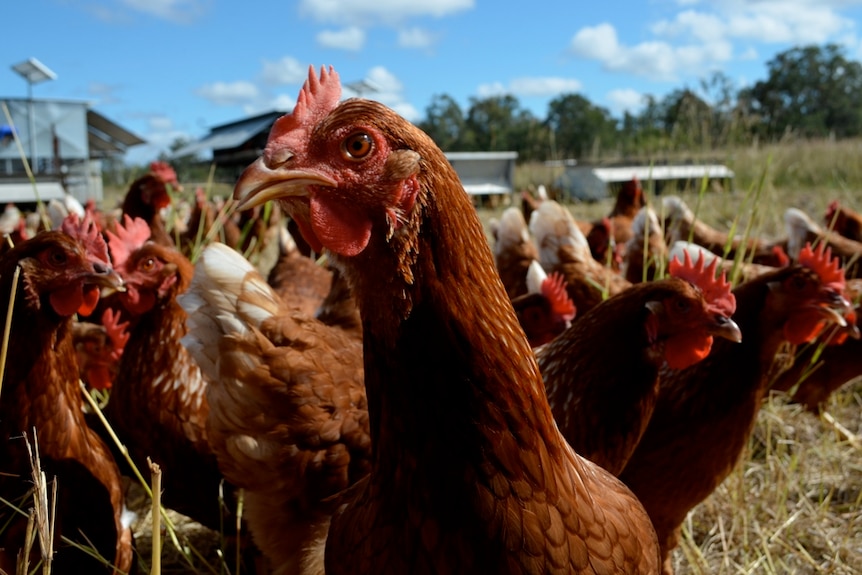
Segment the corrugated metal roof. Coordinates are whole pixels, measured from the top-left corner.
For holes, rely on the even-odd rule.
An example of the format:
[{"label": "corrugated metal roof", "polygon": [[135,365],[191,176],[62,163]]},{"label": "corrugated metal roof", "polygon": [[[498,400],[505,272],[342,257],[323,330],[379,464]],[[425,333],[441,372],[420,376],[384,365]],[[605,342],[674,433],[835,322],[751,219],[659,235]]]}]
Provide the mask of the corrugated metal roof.
[{"label": "corrugated metal roof", "polygon": [[483,160],[506,159],[517,159],[519,153],[515,151],[500,151],[498,152],[450,152],[444,153],[448,160]]},{"label": "corrugated metal roof", "polygon": [[282,112],[272,112],[244,121],[234,122],[213,128],[208,135],[179,149],[173,153],[172,157],[195,155],[216,150],[236,148],[247,142],[262,132],[268,131],[276,119],[285,113]]},{"label": "corrugated metal roof", "polygon": [[574,170],[590,170],[600,179],[605,182],[624,182],[636,177],[643,182],[651,180],[680,180],[699,179],[704,177],[713,178],[733,178],[735,173],[727,167],[719,164],[708,164],[704,165],[673,165],[643,166],[607,167],[593,167],[579,166]]},{"label": "corrugated metal roof", "polygon": [[132,133],[98,113],[92,110],[87,110],[87,122],[88,126],[94,128],[109,138],[127,147],[145,143],[145,140]]}]

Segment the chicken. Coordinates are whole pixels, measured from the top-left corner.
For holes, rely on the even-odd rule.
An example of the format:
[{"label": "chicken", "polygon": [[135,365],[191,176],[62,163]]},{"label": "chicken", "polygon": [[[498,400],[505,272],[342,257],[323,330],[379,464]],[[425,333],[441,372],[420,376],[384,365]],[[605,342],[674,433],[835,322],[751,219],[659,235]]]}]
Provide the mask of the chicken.
[{"label": "chicken", "polygon": [[[705,358],[711,350],[714,335],[738,342],[742,337],[739,328],[730,318],[735,309],[735,300],[724,278],[715,279],[716,261],[705,269],[703,256],[695,266],[686,254],[682,263],[675,258],[670,265],[671,278],[638,284],[596,305],[553,341],[536,352],[555,420],[569,443],[577,452],[616,475],[622,470],[649,422],[659,391],[659,369],[663,363],[676,370],[685,368]],[[626,357],[624,361],[613,361],[612,356]]]},{"label": "chicken", "polygon": [[234,247],[240,244],[241,232],[237,224],[223,213],[209,200],[204,189],[198,186],[195,191],[195,202],[188,219],[186,229],[179,236],[179,244],[181,252],[188,257],[194,260],[204,245],[213,238]]},{"label": "chicken", "polygon": [[538,347],[549,342],[569,327],[576,314],[575,306],[567,294],[563,277],[558,272],[548,276],[538,262],[534,259],[527,272],[527,280],[528,292],[511,300],[518,319],[532,348]]},{"label": "chicken", "polygon": [[818,225],[804,212],[795,208],[790,208],[785,212],[784,217],[788,238],[788,253],[790,257],[796,257],[804,244],[809,243],[826,243],[831,247],[833,254],[839,258],[843,264],[845,273],[848,278],[862,278],[862,243],[845,237],[832,231],[824,230]]},{"label": "chicken", "polygon": [[529,221],[532,211],[538,208],[539,204],[549,198],[547,191],[544,185],[539,185],[536,190],[536,196],[534,196],[529,189],[525,189],[520,192],[521,198],[521,210],[525,221]]},{"label": "chicken", "polygon": [[109,314],[107,320],[103,316],[102,325],[88,321],[77,321],[73,323],[73,338],[76,351],[81,379],[87,386],[93,389],[104,390],[111,388],[116,375],[123,348],[128,338],[128,334],[124,329],[128,326],[116,320],[111,314],[112,310],[108,309],[104,312]]},{"label": "chicken", "polygon": [[538,261],[538,251],[529,233],[526,221],[521,211],[515,207],[510,207],[503,211],[499,220],[494,227],[494,254],[496,267],[505,287],[509,297],[513,299],[528,292],[526,280],[528,270],[532,262]]},{"label": "chicken", "polygon": [[[112,259],[125,284],[126,292],[116,295],[123,316],[130,322],[129,332],[105,414],[138,468],[146,470],[149,457],[163,469],[163,504],[214,530],[219,530],[223,522],[223,512],[219,500],[222,478],[213,452],[207,440],[206,423],[208,412],[206,393],[207,382],[198,365],[179,340],[186,334],[187,315],[175,298],[189,287],[193,273],[192,264],[176,249],[149,241],[150,229],[142,219],[132,220],[126,216],[124,226],[117,225],[117,233],[107,232]],[[109,317],[108,326],[116,325],[117,319]]]},{"label": "chicken", "polygon": [[846,383],[862,375],[862,344],[857,319],[862,310],[859,305],[862,294],[862,279],[852,279],[847,281],[845,296],[849,301],[854,302],[854,309],[844,316],[847,322],[846,326],[837,325],[825,331],[817,340],[793,350],[794,354],[792,365],[777,377],[771,385],[772,390],[791,392],[791,400],[804,406],[811,412],[817,413],[822,410],[832,393]]},{"label": "chicken", "polygon": [[[668,250],[663,231],[656,214],[649,206],[645,206],[636,215],[631,225],[632,236],[625,246],[621,274],[628,282],[635,283],[653,280],[663,271],[668,257]],[[696,257],[691,259],[696,261]]]},{"label": "chicken", "polygon": [[324,249],[346,277],[359,305],[363,324],[365,381],[372,447],[371,474],[342,495],[343,504],[332,518],[325,547],[325,569],[329,575],[375,573],[653,573],[658,569],[655,535],[636,498],[612,475],[576,455],[561,436],[552,417],[537,364],[499,276],[481,224],[469,198],[445,156],[426,134],[379,102],[353,98],[339,104],[340,82],[331,67],[317,76],[312,68],[292,113],[276,120],[262,156],[242,173],[235,190],[241,208],[278,198],[315,252]]},{"label": "chicken", "polygon": [[591,224],[589,231],[585,232],[585,236],[590,249],[591,254],[597,261],[619,272],[622,261],[622,248],[627,244],[617,244],[614,238],[613,231],[613,225],[610,218],[606,217]]},{"label": "chicken", "polygon": [[797,345],[813,340],[832,323],[841,323],[849,305],[842,296],[844,277],[837,261],[821,249],[814,251],[807,247],[800,253],[799,264],[777,269],[739,285],[733,291],[738,306],[733,318],[742,331],[742,342],[716,341],[709,356],[687,369],[662,372],[659,397],[647,428],[620,477],[635,493],[648,511],[659,537],[665,574],[672,572],[670,553],[678,544],[679,530],[688,512],[707,497],[731,472],[746,444],[768,386],[773,361],[780,346],[785,342]]},{"label": "chicken", "polygon": [[180,301],[189,314],[189,333],[184,340],[211,382],[207,393],[210,407],[208,426],[209,439],[226,479],[245,490],[245,517],[256,543],[277,574],[322,573],[322,543],[334,507],[326,500],[368,474],[371,459],[368,416],[363,379],[361,338],[341,329],[331,327],[285,304],[241,254],[219,243],[207,247],[198,261],[192,285]]},{"label": "chicken", "polygon": [[[7,307],[17,267],[21,275],[14,306],[0,407],[0,497],[26,510],[34,505],[29,501],[32,484],[30,459],[25,444],[25,438],[41,456],[41,466],[49,482],[56,481],[57,493],[53,539],[55,551],[52,574],[110,573],[112,568],[60,538],[64,537],[95,552],[122,572],[128,572],[132,562],[131,534],[124,508],[120,474],[109,448],[85,423],[77,360],[72,337],[73,314],[88,315],[95,307],[102,287],[119,287],[120,280],[110,267],[104,242],[89,221],[78,222],[76,217],[64,223],[64,231],[44,231],[0,256],[0,301]],[[16,556],[23,545],[26,519],[4,505],[0,538],[0,571],[15,573]],[[30,557],[34,566],[39,557]],[[38,543],[32,555],[38,555]]]},{"label": "chicken", "polygon": [[847,238],[858,242],[862,242],[862,215],[846,206],[842,206],[836,199],[830,203],[824,217],[825,227]]},{"label": "chicken", "polygon": [[267,280],[269,284],[275,288],[279,296],[290,306],[294,306],[307,316],[312,316],[316,313],[332,287],[333,279],[333,272],[300,252],[294,239],[285,226],[279,229],[278,241],[279,253],[277,261],[270,271]]},{"label": "chicken", "polygon": [[687,241],[695,243],[728,260],[736,260],[738,252],[745,250],[743,261],[780,268],[787,263],[783,241],[771,242],[756,238],[729,237],[728,233],[715,229],[696,217],[690,208],[678,196],[669,196],[662,199],[665,216],[665,228],[668,246],[678,241]]},{"label": "chicken", "polygon": [[766,273],[773,271],[776,267],[753,263],[728,260],[716,255],[704,247],[697,244],[681,241],[677,241],[670,247],[669,258],[677,257],[682,258],[684,253],[688,253],[693,260],[703,256],[710,266],[716,260],[718,269],[724,271],[735,283],[744,283]]},{"label": "chicken", "polygon": [[621,292],[632,284],[621,277],[618,273],[596,261],[592,256],[585,238],[579,229],[569,211],[555,201],[548,200],[542,203],[531,217],[530,228],[539,249],[539,261],[548,273],[557,272],[561,273],[566,281],[568,295],[573,302],[579,313],[584,313],[607,297]]},{"label": "chicken", "polygon": [[[179,185],[175,171],[167,164],[163,162],[152,162],[150,166],[150,172],[136,179],[130,186],[124,198],[121,208],[122,214],[127,215],[133,219],[141,218],[147,223],[152,231],[152,237],[154,241],[162,245],[173,246],[174,242],[167,230],[161,211],[171,205],[172,201],[168,186],[178,192],[183,188]],[[110,224],[103,229],[111,229]]]},{"label": "chicken", "polygon": [[632,179],[622,184],[616,198],[615,203],[608,217],[612,225],[614,244],[624,246],[632,236],[632,223],[638,212],[646,205],[646,201],[641,184],[637,177],[633,177]]}]

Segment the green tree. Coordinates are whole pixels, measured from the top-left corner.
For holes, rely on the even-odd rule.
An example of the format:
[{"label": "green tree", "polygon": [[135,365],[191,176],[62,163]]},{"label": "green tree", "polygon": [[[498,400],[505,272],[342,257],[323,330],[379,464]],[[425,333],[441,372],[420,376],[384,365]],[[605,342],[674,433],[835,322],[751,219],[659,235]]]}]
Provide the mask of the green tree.
[{"label": "green tree", "polygon": [[522,110],[516,97],[510,94],[506,94],[482,99],[471,98],[471,104],[466,117],[466,137],[465,146],[467,150],[495,151],[520,150],[524,138],[529,131],[529,124],[533,118],[529,111]]},{"label": "green tree", "polygon": [[603,149],[611,149],[617,142],[617,122],[607,109],[596,106],[581,94],[566,94],[553,99],[549,104],[546,124],[553,133],[559,157],[581,158],[596,155]]},{"label": "green tree", "polygon": [[665,97],[662,102],[664,127],[674,148],[686,150],[710,148],[712,144],[713,111],[711,107],[700,97],[691,90],[687,88],[675,90]]},{"label": "green tree", "polygon": [[816,46],[798,47],[780,53],[768,63],[769,76],[766,80],[757,82],[750,91],[753,110],[761,116],[765,135],[772,138],[780,137],[791,130],[803,136],[824,136],[832,134],[838,137],[858,136],[862,131],[862,66],[859,62],[847,60],[841,47],[834,44],[829,44],[824,47]]},{"label": "green tree", "polygon": [[458,151],[461,147],[465,129],[465,120],[464,115],[460,107],[452,97],[446,94],[440,94],[434,96],[426,111],[426,117],[419,125],[437,144],[443,151]]}]

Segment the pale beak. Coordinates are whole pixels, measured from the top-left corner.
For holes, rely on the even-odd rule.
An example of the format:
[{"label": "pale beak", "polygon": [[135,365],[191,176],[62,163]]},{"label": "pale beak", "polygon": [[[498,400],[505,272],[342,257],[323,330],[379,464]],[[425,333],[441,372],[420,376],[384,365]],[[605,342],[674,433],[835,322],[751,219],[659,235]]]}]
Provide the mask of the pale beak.
[{"label": "pale beak", "polygon": [[267,166],[263,156],[262,156],[245,169],[236,184],[233,196],[238,203],[237,210],[246,210],[263,204],[268,201],[286,197],[304,197],[308,195],[307,187],[311,185],[330,187],[336,187],[337,183],[329,177],[309,171],[288,169],[284,167],[280,167],[273,169]]},{"label": "pale beak", "polygon": [[742,340],[742,334],[740,329],[736,323],[730,318],[719,314],[715,316],[715,323],[709,327],[708,331],[711,335],[723,338],[736,343],[740,343]]}]

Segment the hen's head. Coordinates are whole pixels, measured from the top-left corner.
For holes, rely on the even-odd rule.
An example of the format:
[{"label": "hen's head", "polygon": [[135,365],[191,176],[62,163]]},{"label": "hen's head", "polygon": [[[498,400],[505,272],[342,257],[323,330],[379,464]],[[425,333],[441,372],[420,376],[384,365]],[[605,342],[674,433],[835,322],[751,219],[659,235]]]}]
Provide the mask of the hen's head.
[{"label": "hen's head", "polygon": [[119,296],[125,308],[133,315],[139,315],[148,311],[160,300],[173,297],[187,289],[193,275],[193,265],[176,249],[149,242],[150,229],[146,222],[139,218],[133,220],[126,215],[124,225],[117,224],[116,234],[108,231],[109,245],[115,266],[124,280],[126,291]]},{"label": "hen's head", "polygon": [[644,288],[653,292],[646,306],[650,313],[646,323],[646,330],[653,349],[662,354],[669,367],[680,370],[705,358],[711,349],[715,335],[739,343],[742,338],[741,330],[731,318],[736,308],[736,302],[723,273],[716,278],[717,259],[709,266],[705,266],[703,255],[695,265],[686,252],[682,263],[675,257],[670,265],[670,278],[649,284]]},{"label": "hen's head", "polygon": [[240,202],[239,209],[246,209],[277,198],[298,225],[303,236],[316,252],[326,248],[338,257],[356,256],[366,250],[372,238],[372,229],[381,229],[379,237],[387,242],[415,216],[414,206],[420,193],[419,173],[422,167],[430,162],[448,166],[444,156],[424,133],[386,107],[376,102],[354,98],[340,103],[341,88],[336,71],[323,69],[319,76],[311,69],[292,113],[278,119],[273,126],[263,155],[245,170],[236,185],[235,196]]},{"label": "hen's head", "polygon": [[4,282],[11,282],[16,266],[20,266],[26,305],[35,310],[51,309],[59,316],[68,317],[74,314],[88,315],[97,307],[102,287],[117,289],[122,285],[122,281],[107,262],[106,251],[104,261],[99,250],[92,251],[94,245],[98,246],[98,242],[89,245],[79,237],[58,230],[42,232],[34,237],[19,244],[4,254],[0,260],[0,275]]},{"label": "hen's head", "polygon": [[785,338],[792,344],[799,344],[812,341],[831,325],[847,326],[845,317],[852,313],[852,305],[842,296],[846,285],[843,271],[837,258],[832,258],[830,249],[821,243],[815,250],[808,243],[800,252],[797,265],[783,268],[769,284],[770,296],[767,304],[771,312],[782,319]]},{"label": "hen's head", "polygon": [[533,261],[529,267],[527,280],[529,292],[512,300],[512,304],[521,325],[532,347],[537,347],[550,341],[570,327],[576,313],[575,305],[569,297],[563,276],[557,272],[547,275],[537,261]]}]

